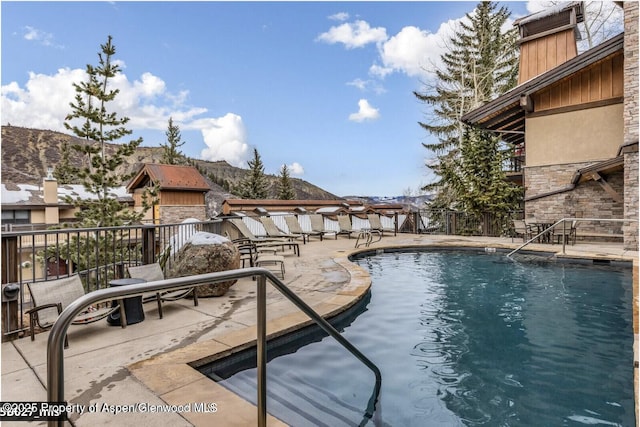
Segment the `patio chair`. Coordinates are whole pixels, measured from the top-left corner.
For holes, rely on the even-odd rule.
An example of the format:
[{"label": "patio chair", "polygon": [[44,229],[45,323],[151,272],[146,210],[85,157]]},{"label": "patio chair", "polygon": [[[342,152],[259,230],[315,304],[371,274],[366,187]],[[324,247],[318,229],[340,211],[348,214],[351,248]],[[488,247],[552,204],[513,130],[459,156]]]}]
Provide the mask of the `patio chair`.
[{"label": "patio chair", "polygon": [[286,223],[290,233],[296,235],[301,235],[303,238],[303,243],[307,242],[311,236],[318,236],[322,242],[324,233],[323,231],[304,231],[301,226],[296,217],[292,215],[289,215],[284,217]]},{"label": "patio chair", "polygon": [[309,217],[311,225],[312,232],[317,233],[322,233],[323,237],[326,234],[334,234],[337,240],[337,232],[333,230],[326,229],[324,223],[324,217],[320,214],[310,214]]},{"label": "patio chair", "polygon": [[229,220],[236,228],[242,237],[241,238],[256,245],[259,248],[275,248],[279,247],[284,251],[285,247],[293,250],[294,255],[300,255],[299,244],[287,238],[278,237],[276,238],[268,238],[256,237],[247,226],[240,218],[233,218]]},{"label": "patio chair", "polygon": [[348,215],[340,215],[336,218],[338,218],[339,230],[337,234],[346,234],[350,239],[352,235],[359,235],[359,230],[352,230],[352,225],[350,219]]},{"label": "patio chair", "polygon": [[372,230],[376,230],[380,232],[382,236],[384,236],[384,232],[390,232],[394,233],[395,236],[396,234],[395,228],[384,227],[382,224],[380,217],[378,214],[367,214],[367,217],[369,221],[370,227]]},{"label": "patio chair", "polygon": [[249,267],[264,267],[274,265],[279,268],[281,278],[284,279],[285,273],[284,257],[275,253],[275,248],[271,247],[262,247],[246,239],[242,238],[233,240],[233,242],[240,253],[240,259],[242,263],[242,268],[246,267],[247,262],[249,263]]},{"label": "patio chair", "polygon": [[570,226],[567,230],[566,225],[563,227],[559,225],[555,227],[553,232],[555,237],[557,237],[557,242],[560,243],[562,242],[567,243],[574,245],[576,241],[576,237],[577,231],[576,229],[577,225],[577,221],[572,221]]},{"label": "patio chair", "polygon": [[[191,295],[193,296],[194,306],[198,306],[198,299],[196,289],[195,287],[188,287],[188,288],[165,292],[155,292],[155,294],[143,296],[143,302],[157,301],[159,317],[161,320],[163,317],[162,303],[167,302],[176,301]],[[163,271],[159,263],[154,263],[137,266],[131,266],[127,267],[128,273],[131,278],[136,278],[143,279],[148,282],[163,280],[165,279]]]},{"label": "patio chair", "polygon": [[271,217],[259,217],[260,221],[264,227],[267,234],[270,238],[284,238],[290,240],[301,237],[305,240],[304,236],[291,234],[289,233],[285,233],[279,229]]},{"label": "patio chair", "polygon": [[[31,340],[34,341],[35,329],[36,324],[43,330],[52,326],[62,311],[74,301],[86,294],[79,275],[74,275],[67,277],[43,282],[27,283],[34,307],[24,312],[29,315],[29,327]],[[76,316],[72,322],[73,325],[88,324],[101,320],[117,310],[121,310],[120,316],[124,316],[124,307],[122,303],[112,307],[91,307]],[[122,324],[123,328],[127,325]],[[67,346],[65,338],[65,347]]]},{"label": "patio chair", "polygon": [[512,243],[514,237],[522,237],[524,243],[533,237],[533,231],[531,227],[523,220],[513,220],[513,225],[514,233],[512,237]]}]

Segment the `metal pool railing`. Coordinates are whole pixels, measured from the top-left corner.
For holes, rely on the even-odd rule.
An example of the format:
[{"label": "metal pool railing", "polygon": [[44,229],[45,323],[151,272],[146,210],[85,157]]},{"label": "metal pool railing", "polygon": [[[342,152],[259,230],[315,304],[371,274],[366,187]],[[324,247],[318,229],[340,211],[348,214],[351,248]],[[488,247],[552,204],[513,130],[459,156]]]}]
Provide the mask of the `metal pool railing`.
[{"label": "metal pool railing", "polygon": [[[72,303],[62,312],[50,331],[47,350],[47,396],[49,402],[64,402],[64,366],[63,347],[68,328],[75,316],[90,305],[110,300],[141,295],[150,291],[161,292],[249,277],[257,277],[257,377],[258,427],[266,427],[267,409],[266,348],[266,286],[267,280],[288,299],[313,320],[321,328],[358,359],[374,372],[375,378],[375,385],[366,410],[365,418],[373,418],[381,387],[381,373],[377,366],[372,362],[345,338],[328,322],[303,301],[270,271],[262,268],[245,268],[241,269],[197,275],[118,287],[102,289],[86,294]],[[52,427],[65,425],[63,420],[49,420],[48,425]]]}]

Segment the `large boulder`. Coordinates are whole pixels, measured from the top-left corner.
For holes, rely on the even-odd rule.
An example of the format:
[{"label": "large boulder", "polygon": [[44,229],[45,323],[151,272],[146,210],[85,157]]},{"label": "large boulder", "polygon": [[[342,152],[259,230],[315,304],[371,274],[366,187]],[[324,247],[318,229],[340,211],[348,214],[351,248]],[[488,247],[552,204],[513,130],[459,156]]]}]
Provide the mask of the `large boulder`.
[{"label": "large boulder", "polygon": [[[165,278],[173,278],[236,269],[240,268],[240,255],[236,246],[229,240],[222,236],[206,232],[197,232],[181,247],[166,273]],[[232,285],[236,283],[236,280],[204,285],[197,287],[197,297],[211,297],[224,295]]]}]

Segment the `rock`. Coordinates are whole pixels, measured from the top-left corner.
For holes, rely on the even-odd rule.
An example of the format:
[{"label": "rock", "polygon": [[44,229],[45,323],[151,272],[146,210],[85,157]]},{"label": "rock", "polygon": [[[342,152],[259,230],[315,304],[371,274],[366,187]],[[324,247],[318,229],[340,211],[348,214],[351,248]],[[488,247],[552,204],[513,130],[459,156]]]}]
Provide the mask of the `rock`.
[{"label": "rock", "polygon": [[[236,269],[240,268],[240,253],[234,244],[223,236],[206,232],[197,232],[181,247],[166,273],[166,278],[173,278]],[[202,285],[197,288],[197,297],[211,297],[224,295],[232,285],[236,283],[236,280],[218,283]]]}]

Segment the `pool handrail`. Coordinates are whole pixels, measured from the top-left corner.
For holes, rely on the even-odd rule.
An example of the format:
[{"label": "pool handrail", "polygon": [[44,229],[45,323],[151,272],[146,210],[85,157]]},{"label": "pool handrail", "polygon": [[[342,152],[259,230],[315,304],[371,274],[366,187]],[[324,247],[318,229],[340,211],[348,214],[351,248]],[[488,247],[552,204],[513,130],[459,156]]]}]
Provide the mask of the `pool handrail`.
[{"label": "pool handrail", "polygon": [[[593,218],[562,218],[555,223],[532,238],[514,250],[508,253],[506,257],[510,257],[535,240],[554,229],[557,226],[562,223],[563,227],[563,235],[566,235],[566,222],[593,221],[623,222],[638,222],[638,220],[632,219],[615,219]],[[566,239],[563,239],[562,254],[566,254],[565,248],[566,246]]]},{"label": "pool handrail", "polygon": [[[266,347],[266,284],[267,280],[319,326],[353,355],[374,372],[376,382],[365,413],[365,418],[372,418],[381,388],[381,373],[378,367],[345,338],[327,321],[303,301],[269,270],[262,268],[253,267],[189,276],[103,289],[88,293],[72,302],[60,315],[51,329],[47,345],[47,397],[49,402],[64,402],[64,366],[63,347],[68,328],[75,316],[92,304],[141,295],[150,291],[161,292],[249,277],[257,277],[257,377],[258,427],[266,427],[267,410],[266,397],[266,364],[267,360]],[[63,426],[65,420],[48,420],[48,427]]]}]

